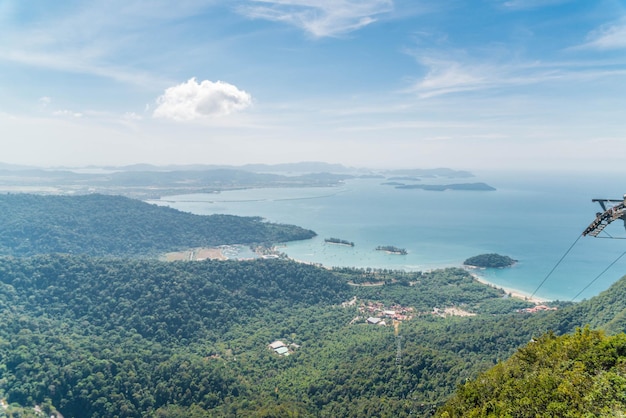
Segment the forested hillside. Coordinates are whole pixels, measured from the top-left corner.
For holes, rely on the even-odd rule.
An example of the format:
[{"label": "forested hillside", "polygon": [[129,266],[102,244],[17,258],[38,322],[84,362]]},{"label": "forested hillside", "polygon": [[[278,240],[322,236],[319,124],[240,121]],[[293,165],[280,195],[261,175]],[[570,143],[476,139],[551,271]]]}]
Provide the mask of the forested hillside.
[{"label": "forested hillside", "polygon": [[45,196],[26,194],[0,194],[0,254],[22,256],[46,253],[63,253],[116,256],[154,255],[163,252],[203,246],[213,246],[231,244],[252,244],[273,243],[305,239],[315,236],[315,232],[295,226],[266,223],[255,217],[241,217],[225,215],[200,216],[119,196],[92,195],[74,196]]},{"label": "forested hillside", "polygon": [[[322,268],[282,260],[178,262],[170,263],[153,260],[123,260],[76,256],[44,255],[31,258],[0,258],[1,306],[0,364],[2,389],[10,403],[55,405],[66,417],[103,416],[142,416],[176,410],[184,417],[192,406],[212,416],[239,416],[284,408],[308,416],[321,413],[325,416],[358,415],[362,407],[404,412],[405,399],[419,400],[429,411],[443,399],[463,376],[467,377],[505,355],[527,337],[527,330],[519,336],[507,336],[507,344],[493,345],[481,351],[476,350],[476,336],[461,332],[467,319],[444,319],[427,312],[402,325],[404,340],[402,368],[396,368],[393,328],[365,325],[366,313],[358,313],[358,307],[366,301],[391,303],[401,288],[405,303],[417,302],[422,294],[439,307],[454,305],[455,293],[475,282],[471,277],[456,270],[428,275],[399,273],[397,277],[431,284],[414,287],[399,283],[371,289],[346,284],[366,272],[344,270],[339,274]],[[503,300],[501,292],[478,284],[471,299],[457,302],[470,311]],[[280,357],[268,349],[268,344],[277,338],[295,344],[291,357]],[[358,295],[359,304],[341,307],[341,303]],[[383,397],[391,399],[384,407],[374,400]],[[444,282],[452,293],[436,291]],[[514,311],[517,306],[512,300],[507,311]],[[474,350],[472,362],[463,356]]]},{"label": "forested hillside", "polygon": [[[27,258],[0,258],[0,389],[9,403],[38,404],[50,411],[56,408],[66,417],[312,416],[331,417],[390,416],[429,416],[452,394],[457,385],[509,357],[520,346],[558,326],[561,319],[552,312],[532,315],[515,311],[527,303],[504,297],[502,292],[476,283],[467,273],[457,269],[420,273],[342,269],[335,271],[284,260],[173,262],[52,255]],[[412,317],[400,325],[400,356],[393,326],[366,325],[367,307],[375,305],[413,307]],[[594,299],[563,309],[564,314],[583,320]],[[461,317],[436,315],[432,308],[454,307],[476,316]],[[285,341],[292,355],[284,358],[267,347],[274,340]],[[347,284],[377,277],[387,282],[382,286],[356,286]]]},{"label": "forested hillside", "polygon": [[626,337],[623,333],[612,337],[606,337],[600,332],[587,328],[559,337],[548,333],[520,349],[509,359],[469,382],[465,383],[439,412],[439,417],[510,417],[530,418],[540,416],[577,417],[588,416],[618,417],[626,415],[626,395],[624,391],[626,384]]},{"label": "forested hillside", "polygon": [[[416,272],[343,268],[331,270],[286,260],[164,262],[146,256],[173,249],[219,244],[276,242],[312,236],[313,232],[297,227],[264,223],[260,219],[225,216],[197,216],[120,197],[95,195],[71,197],[20,195],[0,196],[0,265],[0,396],[13,405],[11,411],[38,406],[46,415],[59,411],[66,417],[296,417],[431,416],[454,392],[455,388],[506,359],[533,338],[569,333],[588,324],[611,333],[623,332],[626,315],[626,279],[621,280],[597,297],[577,304],[560,303],[558,311],[531,313],[523,311],[532,303],[508,297],[503,291],[478,283],[463,269]],[[279,340],[286,351],[274,352],[269,345]]]},{"label": "forested hillside", "polygon": [[[537,326],[549,330],[517,351],[514,356],[460,387],[444,408],[439,411],[441,417],[471,417],[504,416],[528,417],[543,416],[623,416],[626,411],[626,398],[623,391],[626,386],[626,338],[624,334],[626,309],[626,276],[597,296],[589,300],[568,306],[543,318],[535,316],[526,320],[526,326]],[[599,328],[593,332],[589,327]]]}]

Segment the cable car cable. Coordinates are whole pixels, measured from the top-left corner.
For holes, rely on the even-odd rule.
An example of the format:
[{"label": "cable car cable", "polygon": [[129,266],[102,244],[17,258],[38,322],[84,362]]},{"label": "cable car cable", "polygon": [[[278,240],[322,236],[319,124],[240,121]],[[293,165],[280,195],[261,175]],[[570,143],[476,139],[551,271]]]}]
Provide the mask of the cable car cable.
[{"label": "cable car cable", "polygon": [[579,235],[577,238],[559,260],[552,269],[538,286],[530,296],[531,300],[532,298],[536,293],[543,285],[552,274],[555,270],[576,244],[582,236],[583,235]]},{"label": "cable car cable", "polygon": [[607,267],[588,284],[577,294],[571,299],[572,302],[579,296],[588,288],[598,279],[605,273],[626,254],[626,251],[620,255]]}]

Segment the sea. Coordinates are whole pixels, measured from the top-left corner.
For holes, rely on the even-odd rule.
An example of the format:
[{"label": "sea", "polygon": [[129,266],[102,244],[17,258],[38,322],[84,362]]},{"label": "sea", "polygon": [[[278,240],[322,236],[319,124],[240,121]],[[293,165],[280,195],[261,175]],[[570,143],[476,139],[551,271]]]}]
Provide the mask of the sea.
[{"label": "sea", "polygon": [[[624,178],[614,173],[518,172],[486,172],[467,179],[427,179],[420,182],[447,183],[485,182],[497,190],[487,191],[397,189],[382,178],[355,178],[333,187],[267,188],[226,191],[218,193],[166,196],[149,202],[197,214],[229,214],[243,216],[259,216],[270,222],[297,225],[314,231],[319,235],[311,240],[282,243],[278,249],[294,259],[330,267],[349,267],[419,271],[461,266],[466,258],[485,253],[496,253],[512,257],[518,262],[509,268],[473,270],[482,279],[496,286],[549,300],[578,301],[595,296],[626,274],[626,231],[621,219],[611,224],[601,238],[582,237],[581,233],[593,220],[600,207],[593,198],[621,199],[626,191]],[[406,249],[407,255],[389,254],[375,248],[388,245]],[[353,247],[328,243],[324,239],[333,237],[353,242]],[[252,254],[248,248],[241,248],[241,256],[248,257]]]}]

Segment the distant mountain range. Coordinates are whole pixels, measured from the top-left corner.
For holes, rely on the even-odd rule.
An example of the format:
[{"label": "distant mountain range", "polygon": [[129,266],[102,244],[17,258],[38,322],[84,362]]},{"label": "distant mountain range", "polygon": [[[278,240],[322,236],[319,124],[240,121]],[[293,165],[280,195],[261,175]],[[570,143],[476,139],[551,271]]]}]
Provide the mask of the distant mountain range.
[{"label": "distant mountain range", "polygon": [[[361,177],[366,178],[409,177],[417,181],[424,179],[461,179],[472,177],[472,173],[445,168],[423,169],[377,170],[366,168],[355,168],[321,162],[301,162],[281,164],[251,164],[240,166],[212,165],[176,165],[158,166],[147,164],[140,164],[125,166],[101,166],[44,168],[0,163],[0,192],[28,192],[52,194],[75,194],[98,193],[123,195],[140,199],[155,198],[174,194],[207,193],[246,188],[279,187],[321,187],[336,186],[349,179]],[[437,185],[428,187],[443,187]]]},{"label": "distant mountain range", "polygon": [[0,170],[34,170],[84,172],[96,171],[125,172],[131,172],[158,171],[156,172],[221,170],[223,169],[248,171],[258,173],[318,173],[322,172],[331,173],[368,174],[376,173],[391,176],[401,176],[461,178],[473,177],[472,172],[443,168],[423,169],[419,168],[409,169],[374,169],[363,167],[348,167],[342,164],[311,161],[304,162],[272,164],[219,165],[213,164],[182,164],[156,165],[143,163],[120,166],[113,166],[109,165],[99,166],[93,165],[77,167],[60,166],[52,167],[43,167],[24,165],[19,165],[0,162]]}]

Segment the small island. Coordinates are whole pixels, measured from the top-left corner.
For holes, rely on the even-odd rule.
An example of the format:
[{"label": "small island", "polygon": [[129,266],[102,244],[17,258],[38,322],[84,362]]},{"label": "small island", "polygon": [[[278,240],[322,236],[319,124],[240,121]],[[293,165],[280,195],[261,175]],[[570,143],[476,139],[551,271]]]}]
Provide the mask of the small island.
[{"label": "small island", "polygon": [[325,241],[327,243],[335,244],[340,245],[344,245],[352,247],[354,247],[354,242],[349,241],[337,238],[330,237],[332,238],[326,238]]},{"label": "small island", "polygon": [[384,251],[393,254],[405,255],[408,254],[407,250],[403,248],[399,248],[394,246],[380,246],[376,247],[377,252],[378,251]]},{"label": "small island", "polygon": [[510,267],[518,261],[509,257],[493,253],[489,254],[483,254],[468,258],[464,261],[463,265],[471,267],[486,268],[499,268]]}]

